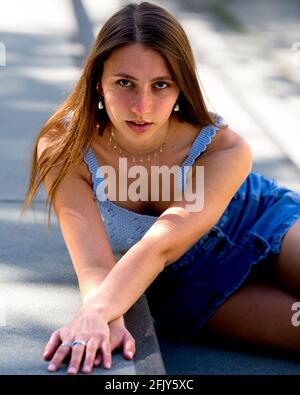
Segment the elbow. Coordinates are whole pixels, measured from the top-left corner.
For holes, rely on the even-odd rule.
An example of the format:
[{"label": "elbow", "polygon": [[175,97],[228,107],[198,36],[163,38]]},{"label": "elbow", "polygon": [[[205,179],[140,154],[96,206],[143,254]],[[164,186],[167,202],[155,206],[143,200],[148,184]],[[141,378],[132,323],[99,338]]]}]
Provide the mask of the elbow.
[{"label": "elbow", "polygon": [[141,254],[141,256],[147,257],[149,253],[152,259],[153,265],[156,275],[160,274],[164,270],[166,263],[166,250],[164,247],[164,243],[160,243],[161,239],[152,229],[151,236],[149,233],[144,235],[142,239],[135,244],[126,254],[130,254],[130,251]]}]

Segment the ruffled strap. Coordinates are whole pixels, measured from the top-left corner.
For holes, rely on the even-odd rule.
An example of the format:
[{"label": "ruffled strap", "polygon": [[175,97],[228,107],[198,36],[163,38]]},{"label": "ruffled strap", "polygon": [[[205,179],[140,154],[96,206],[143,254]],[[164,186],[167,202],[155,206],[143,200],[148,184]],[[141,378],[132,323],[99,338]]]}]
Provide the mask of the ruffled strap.
[{"label": "ruffled strap", "polygon": [[[102,174],[101,169],[95,156],[91,148],[90,147],[84,156],[83,154],[83,150],[81,150],[81,154],[83,157],[84,161],[87,165],[90,173],[92,177],[93,189],[94,194],[97,199],[101,201],[107,200],[104,191],[104,183],[101,182],[105,179]],[[72,119],[74,113],[71,109],[63,119],[64,126],[67,127]]]},{"label": "ruffled strap", "polygon": [[178,179],[177,179],[179,190],[182,191],[187,181],[187,175],[189,171],[194,164],[196,159],[206,150],[207,146],[211,143],[212,139],[216,134],[216,133],[220,128],[224,121],[222,117],[217,115],[213,114],[212,118],[213,117],[215,121],[217,126],[209,124],[202,128],[194,142],[189,152],[187,157],[184,161],[181,166],[181,170],[178,175]]},{"label": "ruffled strap", "polygon": [[87,165],[92,177],[93,187],[93,189],[94,193],[98,200],[102,201],[106,200],[104,192],[104,183],[101,182],[104,180],[101,170],[101,167],[100,167],[96,158],[91,148],[90,147],[84,157],[84,161]]}]

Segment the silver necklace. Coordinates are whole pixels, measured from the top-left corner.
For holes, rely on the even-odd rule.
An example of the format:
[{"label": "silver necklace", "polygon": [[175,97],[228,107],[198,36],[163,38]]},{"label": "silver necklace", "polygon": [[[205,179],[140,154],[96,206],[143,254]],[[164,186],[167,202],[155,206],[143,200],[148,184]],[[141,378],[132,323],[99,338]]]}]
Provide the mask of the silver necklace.
[{"label": "silver necklace", "polygon": [[110,133],[109,141],[112,146],[114,150],[118,151],[119,155],[122,155],[132,160],[133,164],[138,162],[143,163],[144,161],[149,163],[150,161],[151,163],[151,159],[155,158],[166,149],[167,143],[167,137],[165,141],[159,148],[152,152],[145,155],[133,155],[121,148],[114,138],[111,128],[109,129]]}]

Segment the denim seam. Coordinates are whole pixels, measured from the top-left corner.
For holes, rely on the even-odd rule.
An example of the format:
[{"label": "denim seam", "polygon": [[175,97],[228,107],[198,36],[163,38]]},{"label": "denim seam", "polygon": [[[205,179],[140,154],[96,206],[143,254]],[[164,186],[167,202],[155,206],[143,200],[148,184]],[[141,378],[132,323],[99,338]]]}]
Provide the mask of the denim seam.
[{"label": "denim seam", "polygon": [[238,201],[242,200],[244,201],[250,199],[257,201],[261,200],[259,199],[261,198],[256,195],[252,194],[245,194],[241,197],[237,196],[233,196],[232,200],[231,201],[231,202],[235,200],[240,200]]},{"label": "denim seam", "polygon": [[271,244],[271,249],[274,254],[280,254],[282,241],[283,237],[285,236],[289,229],[299,218],[300,221],[300,213],[296,213],[281,225],[281,232],[277,232],[273,237],[273,240]]}]

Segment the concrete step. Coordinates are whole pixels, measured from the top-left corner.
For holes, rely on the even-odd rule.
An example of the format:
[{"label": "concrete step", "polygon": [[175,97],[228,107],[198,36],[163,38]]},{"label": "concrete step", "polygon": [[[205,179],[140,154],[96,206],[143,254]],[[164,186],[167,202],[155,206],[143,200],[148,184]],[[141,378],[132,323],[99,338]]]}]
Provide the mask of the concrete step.
[{"label": "concrete step", "polygon": [[[11,375],[28,374],[32,375],[55,374],[66,374],[66,364],[57,373],[47,373],[47,363],[42,360],[43,350],[51,333],[71,320],[81,305],[81,300],[76,277],[72,264],[58,225],[54,217],[48,238],[45,211],[41,205],[36,205],[35,215],[31,210],[19,223],[20,204],[6,204],[0,203],[0,230],[1,240],[0,263],[1,272],[0,311],[0,330],[2,342],[2,350],[0,358],[0,374]],[[92,374],[109,375],[145,375],[164,374],[165,370],[155,332],[145,296],[142,296],[124,317],[127,327],[135,339],[137,351],[133,360],[128,361],[123,358],[121,351],[113,354],[112,368],[108,370],[101,367],[94,369]]]}]

